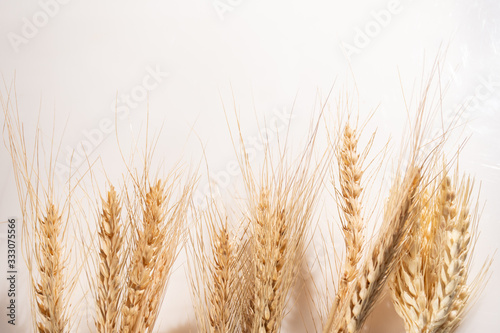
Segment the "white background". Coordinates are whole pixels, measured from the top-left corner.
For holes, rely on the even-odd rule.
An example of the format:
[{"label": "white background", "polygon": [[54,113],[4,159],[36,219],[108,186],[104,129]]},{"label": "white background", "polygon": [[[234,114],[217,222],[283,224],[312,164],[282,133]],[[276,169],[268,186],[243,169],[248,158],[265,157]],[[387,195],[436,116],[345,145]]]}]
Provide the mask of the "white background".
[{"label": "white background", "polygon": [[[479,227],[480,234],[471,271],[476,272],[486,257],[493,254],[500,243],[499,205],[500,171],[500,5],[496,0],[464,1],[274,1],[252,0],[116,1],[74,0],[47,7],[49,1],[1,0],[0,5],[0,72],[8,86],[15,77],[20,118],[26,125],[27,136],[32,135],[39,110],[41,114],[40,128],[50,134],[54,113],[58,135],[64,128],[62,164],[68,154],[65,149],[76,149],[87,133],[94,133],[106,119],[115,121],[114,106],[117,97],[136,92],[137,105],[128,108],[129,116],[116,119],[119,133],[136,133],[144,127],[148,106],[145,98],[139,98],[141,84],[152,68],[166,73],[149,93],[149,112],[152,132],[158,132],[160,125],[164,124],[158,151],[168,169],[178,161],[200,163],[203,145],[212,173],[222,170],[235,158],[223,109],[233,111],[233,93],[245,137],[257,137],[256,115],[260,121],[291,110],[295,97],[294,116],[291,121],[292,137],[299,142],[304,137],[310,122],[333,84],[333,98],[346,89],[354,96],[354,79],[357,84],[361,119],[378,106],[378,110],[370,123],[383,141],[390,137],[398,143],[406,119],[401,88],[411,95],[413,83],[421,81],[423,69],[429,70],[438,53],[447,49],[446,59],[441,63],[442,82],[449,84],[443,107],[444,115],[455,111],[455,106],[470,102],[462,128],[470,140],[461,155],[461,171],[473,174],[482,185],[481,200],[484,206]],[[169,285],[161,316],[161,332],[187,332],[194,326],[184,258],[181,254]],[[500,261],[495,260],[488,285],[460,328],[459,332],[496,332],[500,330]],[[0,150],[0,221],[20,214],[12,168],[7,150],[3,146]],[[115,133],[102,138],[89,157],[93,159],[101,157],[107,173],[116,181],[124,170],[118,153]],[[403,332],[402,324],[387,299],[378,305],[366,328],[367,332]],[[5,323],[6,280],[1,278],[0,286],[0,332],[29,332],[29,307],[18,307],[18,327],[14,330]],[[18,281],[21,303],[26,296],[27,279]],[[283,332],[304,332],[302,325],[284,325]],[[4,249],[6,227],[4,223],[0,228]],[[349,57],[341,45],[357,51]],[[83,321],[77,331],[87,331],[87,325]],[[330,114],[332,119],[336,117],[332,100]]]}]

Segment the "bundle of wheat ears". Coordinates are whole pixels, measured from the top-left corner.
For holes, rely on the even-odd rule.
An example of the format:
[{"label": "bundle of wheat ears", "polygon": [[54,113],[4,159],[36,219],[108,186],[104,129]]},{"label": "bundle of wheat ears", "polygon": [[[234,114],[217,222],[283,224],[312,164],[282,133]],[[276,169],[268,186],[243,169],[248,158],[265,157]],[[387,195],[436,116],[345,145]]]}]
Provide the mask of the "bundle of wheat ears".
[{"label": "bundle of wheat ears", "polygon": [[[397,312],[403,319],[407,332],[453,332],[461,323],[471,302],[483,284],[489,261],[475,279],[469,280],[469,270],[479,217],[476,203],[473,199],[473,178],[459,176],[456,159],[445,161],[442,143],[439,139],[424,157],[421,153],[424,143],[424,113],[421,107],[399,158],[402,163],[397,167],[388,196],[384,198],[379,230],[375,235],[367,235],[365,231],[368,220],[378,215],[367,213],[364,181],[366,153],[370,147],[358,147],[362,130],[350,118],[338,124],[338,130],[326,151],[313,163],[317,126],[300,155],[290,162],[281,152],[276,160],[267,146],[261,168],[256,171],[246,155],[240,129],[235,146],[240,146],[239,162],[246,190],[242,208],[229,210],[220,197],[206,197],[206,208],[193,207],[192,198],[197,176],[176,170],[163,177],[152,177],[149,153],[145,155],[145,166],[141,171],[130,168],[122,184],[106,184],[106,189],[94,198],[94,214],[86,219],[95,241],[85,242],[86,265],[75,263],[68,233],[76,205],[74,194],[83,177],[68,182],[62,195],[57,195],[52,164],[44,174],[38,152],[41,148],[37,133],[33,155],[28,149],[11,90],[0,96],[5,117],[6,145],[11,154],[23,217],[25,254],[31,279],[33,330],[40,332],[68,332],[83,325],[96,332],[154,332],[175,259],[182,248],[186,248],[197,329],[201,332],[281,332],[286,316],[295,306],[293,291],[302,276],[313,234],[320,192],[328,184],[334,183],[334,197],[339,213],[339,223],[345,243],[345,254],[339,262],[339,274],[334,287],[324,287],[337,292],[324,296],[331,300],[318,317],[321,332],[360,332],[370,313],[388,286]],[[85,298],[91,297],[95,309],[91,322],[81,325],[73,318],[71,295],[81,279],[88,280],[89,290]],[[327,170],[336,170],[334,179],[326,179]],[[54,150],[47,159],[53,164],[57,155]],[[79,273],[85,271],[84,279]]]}]

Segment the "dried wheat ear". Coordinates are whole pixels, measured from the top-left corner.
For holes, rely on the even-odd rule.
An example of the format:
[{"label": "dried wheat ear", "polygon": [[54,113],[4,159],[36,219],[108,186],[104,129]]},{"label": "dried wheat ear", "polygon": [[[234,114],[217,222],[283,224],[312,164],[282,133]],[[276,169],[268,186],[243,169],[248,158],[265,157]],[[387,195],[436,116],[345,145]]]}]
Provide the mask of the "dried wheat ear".
[{"label": "dried wheat ear", "polygon": [[33,281],[38,312],[37,328],[39,332],[63,332],[67,331],[68,323],[65,312],[64,306],[63,293],[66,276],[64,274],[64,261],[63,246],[60,239],[62,232],[62,218],[57,208],[52,203],[48,203],[46,211],[46,215],[38,219],[39,224],[36,228],[36,237],[37,249],[36,259],[39,273],[39,277],[38,281]]},{"label": "dried wheat ear", "polygon": [[[215,332],[222,333],[237,332],[240,325],[239,306],[243,291],[241,287],[240,279],[241,269],[239,256],[241,248],[228,224],[229,216],[212,200],[206,209],[199,212],[196,221],[196,228],[191,233],[191,248],[190,258],[192,262],[190,269],[191,287],[193,294],[193,300],[198,329],[203,332]],[[208,240],[204,237],[206,232],[208,236]]]},{"label": "dried wheat ear", "polygon": [[358,152],[358,131],[347,123],[344,127],[338,145],[337,152],[338,174],[337,201],[341,215],[341,225],[345,242],[346,252],[341,277],[338,283],[336,295],[323,327],[323,333],[338,332],[359,332],[377,300],[388,278],[402,254],[402,249],[414,227],[416,193],[422,177],[419,169],[413,163],[409,165],[403,176],[397,177],[393,184],[386,202],[382,225],[378,237],[370,244],[365,244],[364,230],[362,192],[361,178],[364,172],[362,166],[363,160]]},{"label": "dried wheat ear", "polygon": [[430,187],[420,192],[419,198],[420,212],[418,218],[418,226],[412,235],[412,240],[408,246],[407,253],[403,258],[390,283],[394,304],[399,315],[404,319],[406,332],[453,332],[459,325],[465,314],[469,302],[478,290],[479,284],[487,269],[487,265],[483,266],[483,270],[473,282],[468,281],[470,260],[473,249],[471,242],[474,238],[478,216],[474,211],[474,204],[470,202],[474,182],[469,178],[459,179],[457,174],[452,178],[448,176],[448,170],[443,170]]},{"label": "dried wheat ear", "polygon": [[[137,185],[127,203],[126,219],[131,232],[127,233],[121,212],[123,204],[113,186],[109,189],[106,197],[102,201],[102,206],[98,220],[99,254],[97,269],[97,277],[94,284],[96,308],[95,321],[97,332],[152,332],[154,327],[163,298],[171,268],[178,252],[178,247],[182,240],[182,230],[186,217],[187,207],[192,188],[189,183],[182,190],[179,196],[174,199],[174,184],[159,180],[148,185]],[[130,244],[129,253],[123,248]]]},{"label": "dried wheat ear", "polygon": [[118,326],[119,315],[123,284],[123,269],[125,260],[123,248],[123,238],[124,228],[121,219],[121,203],[117,194],[113,186],[111,186],[106,197],[102,199],[102,211],[99,217],[98,224],[99,247],[98,274],[96,285],[97,292],[96,299],[96,313],[95,324],[98,332],[107,333],[117,332]]},{"label": "dried wheat ear", "polygon": [[[408,167],[398,171],[384,206],[383,221],[378,235],[370,242],[366,242],[362,183],[364,153],[358,153],[359,131],[346,123],[342,131],[336,152],[338,169],[337,200],[346,250],[336,294],[323,327],[323,333],[340,332],[359,333],[388,280],[397,311],[404,320],[407,332],[453,332],[460,324],[488,269],[488,261],[473,282],[469,281],[469,270],[478,218],[475,203],[471,200],[473,181],[469,178],[449,177],[447,168],[428,186],[430,176],[415,162],[420,140],[416,138]],[[298,163],[288,168],[282,154],[277,164],[272,164],[267,149],[263,168],[256,179],[244,151],[240,164],[247,191],[246,205],[241,235],[234,231],[227,215],[210,201],[208,210],[199,213],[199,228],[191,239],[194,272],[191,279],[198,327],[201,332],[228,333],[232,332],[280,333],[283,320],[291,306],[291,291],[297,280],[310,238],[309,232],[325,170],[331,161],[327,157],[312,168],[311,158],[315,132]],[[190,203],[194,179],[179,189],[177,174],[169,182],[162,180],[149,181],[147,168],[143,179],[134,178],[133,192],[117,191],[111,185],[102,200],[96,221],[98,244],[94,249],[97,258],[91,287],[96,307],[94,322],[98,333],[131,332],[153,332],[172,267],[184,238],[184,228]],[[9,139],[9,151],[12,157],[25,225],[25,237],[31,281],[34,329],[39,332],[69,332],[72,325],[69,298],[74,284],[68,274],[69,248],[65,237],[72,195],[61,205],[52,197],[53,175],[49,173],[47,189],[43,188],[37,162],[28,160],[21,123],[10,115],[10,103],[2,99]],[[202,237],[204,226],[209,230],[208,243]],[[145,155],[145,165],[149,164],[151,156]],[[420,136],[418,124],[414,132]]]},{"label": "dried wheat ear", "polygon": [[357,274],[364,244],[364,226],[361,208],[361,195],[362,191],[361,182],[361,178],[363,173],[362,164],[358,151],[358,132],[347,123],[344,128],[340,142],[336,151],[339,173],[338,177],[339,181],[339,186],[337,198],[337,203],[341,210],[341,225],[345,243],[346,253],[343,265],[343,272],[338,284],[334,302],[328,317],[328,321],[325,326],[325,331],[331,330],[334,321],[339,314],[340,308],[345,301],[349,288],[351,288]]},{"label": "dried wheat ear", "polygon": [[[250,188],[256,189],[249,193],[252,198],[249,203],[248,230],[249,230],[247,266],[243,271],[245,275],[243,288],[252,291],[247,294],[247,300],[243,303],[246,308],[242,316],[243,332],[266,333],[274,333],[280,331],[283,319],[286,313],[291,290],[295,284],[301,268],[308,237],[308,230],[313,214],[313,210],[316,200],[317,183],[315,177],[309,178],[306,170],[300,168],[296,171],[284,171],[280,180],[276,182],[270,181],[262,186]],[[321,175],[322,171],[318,170],[317,175]]]}]

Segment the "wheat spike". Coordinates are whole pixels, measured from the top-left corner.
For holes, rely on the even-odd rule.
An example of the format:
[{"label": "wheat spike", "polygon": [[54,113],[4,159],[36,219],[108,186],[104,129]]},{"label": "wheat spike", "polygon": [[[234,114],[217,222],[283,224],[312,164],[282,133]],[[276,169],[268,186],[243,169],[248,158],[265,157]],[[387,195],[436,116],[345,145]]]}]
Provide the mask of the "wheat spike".
[{"label": "wheat spike", "polygon": [[245,313],[251,316],[251,320],[243,319],[244,326],[251,321],[251,327],[250,331],[255,333],[270,332],[274,333],[279,331],[284,317],[289,293],[300,271],[306,240],[307,227],[311,219],[315,198],[315,178],[308,178],[301,173],[295,177],[286,176],[271,187],[265,185],[254,192],[255,200],[250,207],[250,263],[254,266],[243,273],[253,274],[246,279],[251,282],[243,287],[253,291],[252,300],[242,302],[250,307]]},{"label": "wheat spike", "polygon": [[263,333],[264,332],[277,332],[285,296],[282,290],[284,276],[283,271],[283,267],[285,263],[288,239],[288,235],[283,214],[272,210],[270,206],[268,190],[263,190],[258,209],[258,214],[254,224],[254,228],[255,246],[254,250],[255,276],[255,291],[253,332]]},{"label": "wheat spike", "polygon": [[28,150],[24,124],[20,121],[14,80],[9,87],[4,81],[5,95],[0,90],[0,102],[4,115],[4,131],[7,137],[4,142],[11,158],[18,197],[23,219],[21,247],[30,278],[30,297],[33,331],[44,332],[69,332],[71,324],[71,316],[67,316],[71,310],[71,306],[67,300],[71,293],[76,281],[69,274],[66,248],[65,235],[68,219],[67,214],[71,209],[73,187],[69,186],[69,190],[66,194],[66,199],[61,206],[55,199],[54,181],[55,149],[54,135],[52,135],[49,150],[43,149],[43,142],[40,130],[37,126],[32,151]]},{"label": "wheat spike", "polygon": [[223,225],[218,232],[214,235],[213,254],[214,252],[213,264],[211,265],[212,271],[212,289],[210,296],[211,309],[209,315],[212,332],[223,333],[235,332],[236,328],[235,322],[231,319],[235,314],[230,312],[234,310],[233,303],[235,299],[234,290],[236,286],[235,281],[235,269],[236,259],[233,245],[231,241],[226,225]]},{"label": "wheat spike", "polygon": [[[205,332],[224,333],[241,332],[241,300],[246,299],[240,295],[244,292],[241,288],[242,284],[240,280],[244,275],[241,270],[243,262],[240,254],[241,248],[228,226],[228,217],[226,212],[221,210],[215,200],[210,199],[206,210],[201,211],[197,220],[196,236],[191,237],[193,264],[194,272],[191,272],[191,283],[198,326],[199,330]],[[208,242],[204,242],[205,225],[208,229]]]},{"label": "wheat spike", "polygon": [[[458,326],[466,310],[468,302],[476,289],[478,280],[471,286],[467,285],[469,257],[470,253],[471,226],[477,222],[470,213],[470,198],[473,184],[469,178],[458,185],[449,178],[444,169],[442,180],[438,182],[434,197],[430,198],[424,197],[425,206],[420,217],[420,232],[414,236],[414,241],[417,245],[413,251],[403,258],[402,263],[395,275],[392,287],[394,301],[397,311],[404,320],[407,332],[453,332]],[[487,264],[478,277],[484,276],[487,269]],[[420,280],[424,283],[422,293]],[[408,269],[413,265],[414,270]],[[419,293],[414,292],[418,289]]]},{"label": "wheat spike", "polygon": [[426,274],[427,268],[423,249],[429,248],[431,244],[427,242],[432,232],[434,212],[432,205],[430,203],[430,197],[429,190],[425,190],[421,196],[419,205],[420,213],[417,226],[411,238],[408,248],[408,252],[403,257],[399,266],[394,273],[393,278],[390,285],[396,310],[400,316],[404,319],[406,332],[423,332],[429,321],[430,315],[427,311]]},{"label": "wheat spike", "polygon": [[[156,215],[159,220],[163,219],[162,224],[162,230],[159,232],[165,236],[157,239],[159,251],[156,256],[157,260],[152,275],[151,283],[148,292],[147,304],[145,306],[145,311],[143,325],[146,332],[153,332],[154,327],[164,296],[171,270],[178,253],[178,248],[182,240],[183,229],[186,219],[188,206],[192,190],[192,183],[188,182],[185,186],[181,195],[177,202],[169,209],[165,206],[165,198],[157,201],[156,206],[158,211]],[[168,192],[168,196],[172,193]]]},{"label": "wheat spike", "polygon": [[340,190],[340,196],[339,205],[342,209],[343,215],[341,219],[346,251],[346,256],[344,262],[343,271],[332,308],[328,317],[328,322],[325,326],[330,326],[337,315],[339,304],[343,303],[348,289],[354,280],[358,271],[358,264],[361,258],[364,240],[363,229],[364,231],[363,219],[361,213],[361,207],[360,196],[362,191],[361,182],[361,178],[363,173],[357,150],[358,137],[355,130],[346,124],[343,134],[342,143],[339,149],[338,158]]},{"label": "wheat spike", "polygon": [[280,285],[283,278],[281,269],[283,268],[284,260],[284,253],[286,245],[286,234],[284,230],[283,220],[270,210],[269,195],[266,189],[262,193],[258,209],[258,215],[254,225],[255,249],[254,248],[255,272],[255,288],[254,313],[253,331],[258,333],[269,332],[277,332],[276,325],[279,314],[277,306],[281,304],[280,296],[282,297]]},{"label": "wheat spike", "polygon": [[455,314],[464,306],[460,305],[463,303],[467,273],[466,262],[467,264],[468,247],[470,240],[470,235],[469,231],[470,223],[469,203],[470,195],[470,182],[463,184],[460,189],[461,194],[459,211],[453,206],[453,201],[455,194],[451,186],[451,181],[447,176],[443,182],[442,191],[442,200],[447,203],[443,205],[442,213],[444,225],[442,239],[441,264],[439,268],[439,274],[434,287],[434,293],[430,301],[430,309],[433,313],[432,320],[429,326],[429,332],[440,332],[447,329],[450,324],[450,315],[454,307],[457,307]]},{"label": "wheat spike", "polygon": [[99,220],[99,242],[100,246],[99,253],[99,260],[97,290],[97,314],[95,322],[96,326],[98,332],[107,333],[118,332],[119,307],[122,287],[122,278],[121,274],[124,261],[122,247],[123,240],[122,229],[122,225],[120,220],[121,206],[118,196],[112,185],[107,194],[106,199],[102,199],[102,211]]},{"label": "wheat spike", "polygon": [[40,225],[37,228],[37,258],[38,268],[40,276],[38,281],[34,282],[36,301],[38,312],[38,318],[37,327],[39,332],[46,333],[67,332],[68,330],[62,293],[64,289],[64,279],[63,248],[60,242],[61,230],[61,216],[57,209],[52,202],[47,203],[46,215],[38,220]]},{"label": "wheat spike", "polygon": [[151,285],[151,280],[153,276],[153,271],[165,237],[165,231],[162,225],[165,215],[165,186],[162,181],[158,181],[155,185],[151,186],[145,196],[143,214],[142,228],[138,228],[137,233],[137,243],[133,252],[125,298],[122,310],[122,315],[121,332],[144,332],[144,321],[145,309],[147,305],[149,293],[148,287]]},{"label": "wheat spike", "polygon": [[[242,298],[240,302],[242,330],[246,332],[259,333],[276,333],[281,329],[282,321],[286,313],[290,292],[296,281],[302,267],[306,247],[308,243],[308,228],[314,215],[315,206],[327,163],[313,163],[313,150],[317,131],[315,127],[302,154],[294,161],[292,167],[288,167],[284,152],[280,152],[279,159],[275,164],[270,149],[266,146],[266,154],[263,166],[257,179],[250,165],[249,157],[241,140],[243,148],[240,165],[248,195],[247,225],[245,230],[248,237],[241,253],[244,258],[248,253],[249,265],[241,265],[242,275]],[[325,160],[330,157],[325,154],[320,158]]]},{"label": "wheat spike", "polygon": [[351,129],[347,124],[344,132],[343,143],[340,154],[340,159],[339,163],[341,192],[343,200],[342,206],[342,210],[344,214],[344,219],[342,224],[347,251],[345,263],[345,267],[343,280],[345,285],[349,285],[353,280],[356,274],[356,268],[360,260],[364,238],[363,232],[364,228],[363,221],[361,214],[361,203],[359,198],[361,194],[362,190],[360,182],[362,173],[361,167],[359,163],[359,155],[357,152],[357,144],[358,140],[355,130]]},{"label": "wheat spike", "polygon": [[[383,230],[376,241],[370,254],[363,263],[360,273],[350,289],[346,300],[333,327],[334,332],[359,332],[378,297],[389,275],[400,258],[403,247],[406,243],[409,234],[414,226],[416,192],[421,179],[420,171],[414,167],[410,167],[402,183],[393,186],[385,211]],[[327,326],[323,332],[331,332]]]}]

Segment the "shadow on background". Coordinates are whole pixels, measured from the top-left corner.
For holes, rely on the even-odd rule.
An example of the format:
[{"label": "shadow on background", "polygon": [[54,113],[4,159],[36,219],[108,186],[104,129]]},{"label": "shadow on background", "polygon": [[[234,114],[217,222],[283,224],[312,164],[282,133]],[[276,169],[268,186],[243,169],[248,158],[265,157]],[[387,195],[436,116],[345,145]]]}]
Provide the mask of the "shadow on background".
[{"label": "shadow on background", "polygon": [[363,328],[363,332],[376,333],[405,333],[404,325],[403,321],[396,312],[393,305],[391,299],[390,292],[386,287],[379,303],[375,305],[375,307],[369,317]]},{"label": "shadow on background", "polygon": [[164,332],[167,333],[195,333],[197,332],[197,328],[195,323],[193,322],[186,322],[174,328],[168,330]]}]

